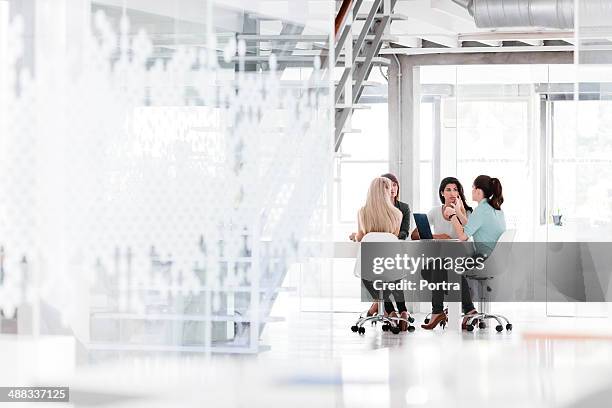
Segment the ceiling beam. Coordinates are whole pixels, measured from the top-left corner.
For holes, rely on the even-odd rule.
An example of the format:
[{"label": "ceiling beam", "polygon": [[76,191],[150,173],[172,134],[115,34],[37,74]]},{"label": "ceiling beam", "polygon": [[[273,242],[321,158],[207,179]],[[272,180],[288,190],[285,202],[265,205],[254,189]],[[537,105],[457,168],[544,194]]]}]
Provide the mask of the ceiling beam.
[{"label": "ceiling beam", "polygon": [[422,46],[422,39],[418,37],[414,36],[398,36],[398,40],[397,43],[405,47],[416,48],[421,48]]},{"label": "ceiling beam", "polygon": [[458,34],[459,41],[476,41],[480,42],[485,41],[518,41],[522,42],[548,40],[565,40],[574,38],[574,34],[573,31],[536,31],[532,32],[520,31],[490,31],[486,32],[463,32]]},{"label": "ceiling beam", "polygon": [[395,48],[385,49],[380,51],[381,55],[389,54],[410,55],[443,54],[449,54],[470,53],[474,54],[479,53],[502,53],[555,52],[572,52],[575,48],[572,46],[544,46],[540,47],[528,46],[515,46],[513,47],[487,47],[445,48],[421,48],[417,49],[411,48]]},{"label": "ceiling beam", "polygon": [[414,37],[433,42],[448,47],[458,47],[460,44],[457,38],[457,34],[451,30],[443,28],[437,25],[431,24],[415,17],[410,17],[405,21],[397,21],[391,24],[391,34],[398,37]]}]

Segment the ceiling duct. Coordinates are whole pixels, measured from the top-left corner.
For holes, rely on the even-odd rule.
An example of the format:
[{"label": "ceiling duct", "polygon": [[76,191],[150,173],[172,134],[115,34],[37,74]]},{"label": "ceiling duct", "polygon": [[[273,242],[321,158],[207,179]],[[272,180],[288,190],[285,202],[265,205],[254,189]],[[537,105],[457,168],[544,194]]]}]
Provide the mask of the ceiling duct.
[{"label": "ceiling duct", "polygon": [[[476,26],[482,28],[523,27],[533,27],[569,29],[574,27],[574,0],[452,0],[456,3],[467,9],[475,21]],[[580,15],[588,19],[593,18],[599,21],[606,21],[608,26],[612,20],[612,1],[586,0],[580,0]]]}]

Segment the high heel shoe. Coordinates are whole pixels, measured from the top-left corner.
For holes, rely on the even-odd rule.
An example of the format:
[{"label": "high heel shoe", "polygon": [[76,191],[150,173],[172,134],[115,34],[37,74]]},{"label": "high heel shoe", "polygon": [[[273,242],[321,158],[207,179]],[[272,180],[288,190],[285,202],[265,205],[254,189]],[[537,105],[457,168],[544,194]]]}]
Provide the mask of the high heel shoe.
[{"label": "high heel shoe", "polygon": [[467,323],[469,319],[469,317],[478,313],[476,309],[473,309],[467,313],[465,313],[463,318],[461,328],[462,326],[462,330],[467,330]]},{"label": "high heel shoe", "polygon": [[406,311],[402,311],[404,312],[401,312],[400,317],[402,320],[399,321],[399,327],[401,331],[407,331],[408,329],[409,324],[408,323],[408,319],[409,317],[407,312]]},{"label": "high heel shoe", "polygon": [[440,325],[444,330],[448,320],[448,316],[444,313],[438,314],[435,318],[430,320],[428,324],[422,324],[421,327],[422,328],[426,330],[432,330],[438,325]]},{"label": "high heel shoe", "polygon": [[368,317],[372,316],[378,313],[378,303],[376,302],[374,302],[368,310],[366,314],[367,318]]}]

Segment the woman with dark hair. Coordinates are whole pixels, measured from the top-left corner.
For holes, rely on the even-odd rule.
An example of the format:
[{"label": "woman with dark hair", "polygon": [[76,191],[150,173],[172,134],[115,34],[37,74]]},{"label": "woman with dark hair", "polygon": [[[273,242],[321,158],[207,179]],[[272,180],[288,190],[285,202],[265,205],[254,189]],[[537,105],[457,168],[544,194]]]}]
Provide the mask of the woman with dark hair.
[{"label": "woman with dark hair", "polygon": [[392,200],[396,208],[402,212],[403,216],[398,237],[399,239],[404,240],[408,237],[410,229],[410,221],[411,215],[409,205],[406,203],[399,201],[400,195],[400,187],[399,182],[395,175],[387,173],[380,176],[389,179],[392,183],[392,188],[391,192]]},{"label": "woman with dark hair", "polygon": [[[452,225],[449,217],[445,215],[445,209],[450,208],[455,210],[457,216],[462,223],[466,224],[473,210],[467,203],[462,185],[456,177],[446,177],[440,183],[438,191],[440,200],[442,205],[433,207],[427,215],[429,222],[433,229],[435,239],[457,239],[457,235]],[[432,323],[421,325],[422,328],[430,330],[437,326],[438,324],[445,325],[447,320],[443,307],[445,293],[443,289],[432,290],[432,309],[430,321]],[[437,270],[430,266],[425,266],[421,273],[424,279],[431,283],[438,283],[448,280],[446,270]],[[462,308],[464,313],[472,311],[474,307],[467,283],[463,283],[464,277],[461,284],[462,294]],[[412,239],[420,239],[417,228],[411,235]],[[438,319],[434,325],[433,320]]]},{"label": "woman with dark hair", "polygon": [[445,211],[445,216],[449,217],[459,240],[465,241],[472,237],[475,243],[476,252],[487,257],[492,252],[499,238],[506,229],[506,225],[504,213],[501,207],[504,201],[502,190],[502,186],[499,179],[484,175],[480,175],[474,180],[472,188],[472,200],[479,203],[469,220],[466,224],[462,223],[457,214],[456,208],[447,208]]},{"label": "woman with dark hair", "polygon": [[[504,201],[501,183],[499,179],[484,175],[480,175],[474,180],[472,188],[472,200],[478,202],[478,206],[474,210],[468,221],[464,224],[457,213],[457,209],[453,207],[446,208],[444,214],[451,222],[459,240],[466,241],[471,237],[473,237],[476,254],[486,257],[492,252],[499,238],[506,229],[505,217],[501,206]],[[465,277],[461,277],[463,311],[465,316],[461,327],[465,330],[467,321],[469,315],[477,313],[471,302],[471,298]],[[432,329],[439,324],[448,320],[444,312],[432,314],[429,325],[421,325],[426,329]]]},{"label": "woman with dark hair", "polygon": [[[456,177],[446,177],[441,182],[438,189],[440,201],[442,205],[433,207],[427,214],[430,225],[433,227],[433,237],[436,239],[456,239],[457,236],[449,219],[444,214],[445,209],[449,207],[455,208],[457,215],[464,224],[467,223],[467,220],[473,209],[467,203],[464,194],[464,190],[462,185]],[[420,239],[418,229],[415,228],[411,235],[412,240],[416,240]]]}]

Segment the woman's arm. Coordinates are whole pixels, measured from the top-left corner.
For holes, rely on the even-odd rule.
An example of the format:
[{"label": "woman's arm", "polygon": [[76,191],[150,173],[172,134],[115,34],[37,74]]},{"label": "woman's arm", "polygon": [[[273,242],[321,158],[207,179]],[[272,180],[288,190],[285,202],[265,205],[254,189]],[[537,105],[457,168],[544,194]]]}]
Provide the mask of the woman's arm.
[{"label": "woman's arm", "polygon": [[466,241],[470,238],[465,234],[463,226],[459,221],[459,217],[456,213],[454,216],[452,216],[450,220],[456,233],[459,240],[464,241]]},{"label": "woman's arm", "polygon": [[405,240],[409,236],[410,232],[410,217],[411,219],[410,210],[408,204],[403,204],[400,209],[403,215],[401,223],[399,230],[398,239]]},{"label": "woman's arm", "polygon": [[455,208],[451,207],[447,207],[444,212],[445,217],[447,217],[451,223],[454,229],[459,240],[466,241],[470,238],[465,234],[463,226],[460,222],[456,212]]},{"label": "woman's arm", "polygon": [[358,242],[362,241],[361,240],[365,235],[362,229],[361,214],[361,210],[359,210],[358,213],[358,230],[354,238]]},{"label": "woman's arm", "polygon": [[467,214],[464,204],[460,196],[458,199],[454,205],[455,211],[456,209],[456,214],[459,220],[462,225],[466,225],[468,221]]}]

